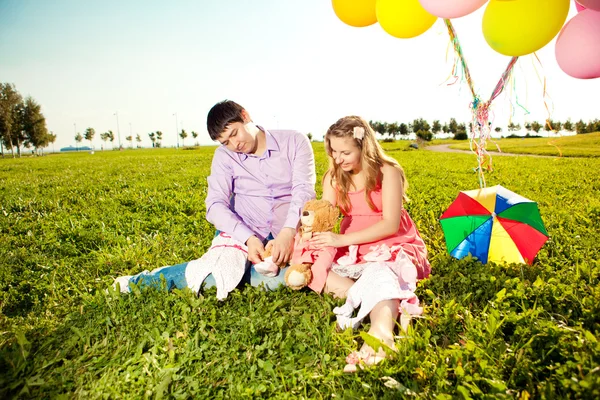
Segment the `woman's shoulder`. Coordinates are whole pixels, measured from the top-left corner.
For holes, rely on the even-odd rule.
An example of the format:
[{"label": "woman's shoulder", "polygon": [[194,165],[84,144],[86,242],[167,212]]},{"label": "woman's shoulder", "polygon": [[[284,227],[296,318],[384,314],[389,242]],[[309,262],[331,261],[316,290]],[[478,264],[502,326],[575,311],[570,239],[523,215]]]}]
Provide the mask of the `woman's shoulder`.
[{"label": "woman's shoulder", "polygon": [[394,165],[386,163],[384,163],[380,170],[382,174],[384,179],[387,178],[392,178],[394,179],[401,176],[401,172],[399,168],[398,168]]}]

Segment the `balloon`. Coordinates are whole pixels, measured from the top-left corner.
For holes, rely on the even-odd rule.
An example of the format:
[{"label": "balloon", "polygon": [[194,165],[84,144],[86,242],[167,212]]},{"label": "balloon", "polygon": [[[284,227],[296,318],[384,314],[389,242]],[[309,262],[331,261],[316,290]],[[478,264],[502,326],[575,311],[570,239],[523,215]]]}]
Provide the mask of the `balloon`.
[{"label": "balloon", "polygon": [[348,25],[355,27],[363,27],[371,25],[377,22],[375,8],[376,0],[332,0],[332,5],[335,13],[340,20]]},{"label": "balloon", "polygon": [[425,32],[433,25],[437,18],[426,11],[421,5],[418,0],[377,0],[376,5],[376,11],[377,19],[382,28],[389,34],[398,38],[411,38],[419,35]]},{"label": "balloon", "polygon": [[586,9],[585,7],[581,5],[576,1],[574,0],[575,5],[578,12],[579,12]]},{"label": "balloon", "polygon": [[581,79],[590,79],[600,77],[600,12],[587,9],[582,11],[573,17],[562,29],[556,41],[555,50],[556,59],[560,68],[567,74],[573,77]]},{"label": "balloon", "polygon": [[537,51],[551,41],[558,33],[566,20],[569,9],[569,0],[520,0],[516,1],[498,0],[490,0],[484,13],[482,26],[484,36],[489,46],[496,51],[507,56],[521,56]]},{"label": "balloon", "polygon": [[[576,2],[578,3],[586,9],[592,9],[590,10],[600,11],[600,0],[577,0]],[[578,9],[578,11],[582,11],[579,8]]]},{"label": "balloon", "polygon": [[469,14],[480,8],[484,4],[489,0],[419,0],[420,3],[426,11],[438,17],[448,19],[461,17]]}]

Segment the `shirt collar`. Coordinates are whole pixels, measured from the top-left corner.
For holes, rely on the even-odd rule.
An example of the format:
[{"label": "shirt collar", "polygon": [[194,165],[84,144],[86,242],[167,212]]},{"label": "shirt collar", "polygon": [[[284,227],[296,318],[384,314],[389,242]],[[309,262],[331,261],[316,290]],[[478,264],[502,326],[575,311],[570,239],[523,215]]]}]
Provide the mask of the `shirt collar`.
[{"label": "shirt collar", "polygon": [[[269,131],[262,127],[257,125],[258,128],[265,133],[266,143],[266,149],[264,154],[260,156],[253,156],[251,157],[264,158],[269,158],[272,151],[279,151],[280,147],[276,139]],[[237,153],[239,157],[240,161],[246,160],[250,155],[242,153]]]}]

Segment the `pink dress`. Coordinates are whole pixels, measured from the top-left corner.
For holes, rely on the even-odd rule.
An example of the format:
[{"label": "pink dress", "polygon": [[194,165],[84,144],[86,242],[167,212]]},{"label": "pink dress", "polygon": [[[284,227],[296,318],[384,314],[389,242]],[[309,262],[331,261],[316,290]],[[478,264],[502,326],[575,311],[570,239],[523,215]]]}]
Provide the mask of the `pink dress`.
[{"label": "pink dress", "polygon": [[301,241],[301,232],[298,232],[295,237],[294,249],[290,265],[306,263],[311,264],[312,279],[308,285],[309,288],[318,293],[321,293],[325,285],[327,277],[332,265],[334,257],[336,253],[336,248],[328,246],[321,249],[316,249],[311,246],[308,241]]},{"label": "pink dress", "polygon": [[[373,242],[359,245],[357,255],[357,262],[367,262],[362,257],[371,251],[373,247],[384,244],[391,248],[399,245],[415,266],[417,270],[417,279],[423,279],[429,276],[431,268],[428,260],[426,247],[414,223],[407,212],[403,207],[400,221],[399,228],[396,234],[390,237]],[[340,227],[340,233],[350,233],[364,229],[382,220],[382,190],[380,188],[370,193],[371,200],[375,206],[376,210],[372,210],[365,199],[364,189],[357,191],[348,193],[349,198],[352,208],[349,214],[344,214]],[[348,247],[338,248],[334,261],[348,254]]]}]

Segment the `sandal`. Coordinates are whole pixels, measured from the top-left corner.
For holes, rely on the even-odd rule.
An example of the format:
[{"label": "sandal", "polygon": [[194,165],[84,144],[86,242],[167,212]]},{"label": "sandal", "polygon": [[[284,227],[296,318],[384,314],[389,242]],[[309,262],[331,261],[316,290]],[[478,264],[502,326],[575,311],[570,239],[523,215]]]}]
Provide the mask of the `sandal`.
[{"label": "sandal", "polygon": [[385,352],[382,356],[379,352],[375,353],[367,350],[362,350],[358,351],[354,351],[346,357],[346,364],[342,372],[349,373],[353,373],[358,370],[357,366],[363,369],[366,367],[375,365],[386,359]]}]

